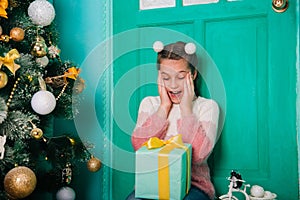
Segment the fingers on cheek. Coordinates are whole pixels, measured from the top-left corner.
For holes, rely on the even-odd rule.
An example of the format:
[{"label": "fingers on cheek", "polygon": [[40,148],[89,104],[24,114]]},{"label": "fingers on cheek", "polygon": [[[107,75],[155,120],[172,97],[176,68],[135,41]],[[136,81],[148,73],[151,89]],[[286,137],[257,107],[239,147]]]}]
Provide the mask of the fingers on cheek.
[{"label": "fingers on cheek", "polygon": [[186,75],[188,81],[190,78],[190,73],[187,73],[187,77]]},{"label": "fingers on cheek", "polygon": [[187,75],[185,83],[185,85],[188,85],[189,83],[189,75]]},{"label": "fingers on cheek", "polygon": [[191,77],[189,72],[187,80],[188,87],[189,86],[191,85]]},{"label": "fingers on cheek", "polygon": [[193,77],[190,71],[189,76],[189,80],[192,84],[193,79]]}]

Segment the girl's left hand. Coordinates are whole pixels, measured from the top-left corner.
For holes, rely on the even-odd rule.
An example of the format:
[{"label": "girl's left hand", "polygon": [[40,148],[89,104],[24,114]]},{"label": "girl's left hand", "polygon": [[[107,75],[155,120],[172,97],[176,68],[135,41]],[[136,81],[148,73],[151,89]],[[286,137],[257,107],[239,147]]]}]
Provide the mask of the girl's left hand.
[{"label": "girl's left hand", "polygon": [[186,75],[186,79],[184,83],[184,89],[182,98],[180,103],[181,115],[184,116],[191,115],[192,113],[192,104],[194,97],[195,99],[194,85],[193,78],[191,72],[190,72]]}]

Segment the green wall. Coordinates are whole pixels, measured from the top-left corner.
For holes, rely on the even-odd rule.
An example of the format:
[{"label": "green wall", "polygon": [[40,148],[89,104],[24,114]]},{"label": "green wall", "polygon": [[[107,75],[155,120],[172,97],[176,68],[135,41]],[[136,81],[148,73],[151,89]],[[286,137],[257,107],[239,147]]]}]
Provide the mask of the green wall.
[{"label": "green wall", "polygon": [[[95,0],[91,1],[81,0],[59,0],[54,0],[53,2],[56,13],[56,21],[60,35],[60,44],[58,45],[61,50],[61,56],[63,60],[68,60],[73,61],[79,65],[83,62],[86,57],[94,47],[102,41],[105,37],[104,31],[105,27],[103,17],[103,8],[104,8],[102,0]],[[93,200],[102,199],[101,189],[102,187],[102,175],[103,167],[99,172],[93,173],[88,171],[84,162],[75,172],[71,188],[72,186],[76,193],[76,199]],[[76,129],[73,121],[67,121],[60,119],[56,119],[55,122],[54,134],[71,133],[76,134]],[[92,141],[88,141],[97,146],[97,140]],[[85,90],[89,90],[87,86]]]}]

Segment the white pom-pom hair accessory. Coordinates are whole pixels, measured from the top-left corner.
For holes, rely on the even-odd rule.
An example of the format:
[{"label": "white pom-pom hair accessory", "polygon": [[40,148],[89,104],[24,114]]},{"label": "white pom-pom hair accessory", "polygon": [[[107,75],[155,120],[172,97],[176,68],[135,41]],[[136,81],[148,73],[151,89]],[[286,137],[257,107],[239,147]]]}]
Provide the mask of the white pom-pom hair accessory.
[{"label": "white pom-pom hair accessory", "polygon": [[196,47],[194,43],[187,43],[185,46],[185,52],[190,55],[195,53],[196,51]]},{"label": "white pom-pom hair accessory", "polygon": [[162,51],[164,49],[164,45],[161,41],[157,41],[153,43],[153,47],[154,51],[158,53]]}]

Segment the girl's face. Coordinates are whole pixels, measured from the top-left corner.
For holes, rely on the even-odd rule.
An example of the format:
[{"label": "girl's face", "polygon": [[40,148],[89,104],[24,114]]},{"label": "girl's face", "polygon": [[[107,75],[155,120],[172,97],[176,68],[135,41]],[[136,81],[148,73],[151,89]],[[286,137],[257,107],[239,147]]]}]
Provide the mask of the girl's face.
[{"label": "girl's face", "polygon": [[[182,59],[178,60],[166,59],[162,59],[160,65],[160,70],[161,76],[171,101],[175,104],[179,104],[181,101],[183,95],[184,89],[184,83],[186,83],[186,78],[187,74],[191,71],[186,60]],[[193,80],[196,76],[196,70],[193,76]]]}]

